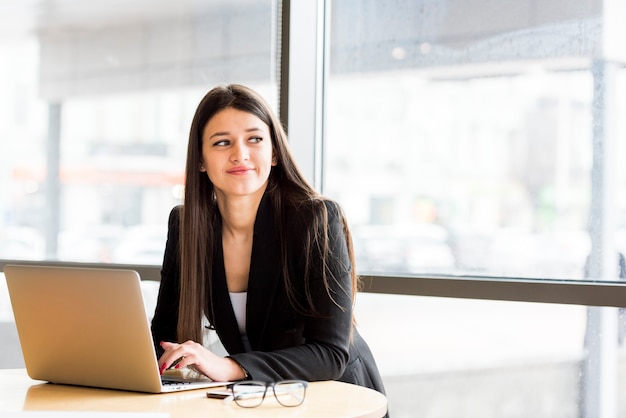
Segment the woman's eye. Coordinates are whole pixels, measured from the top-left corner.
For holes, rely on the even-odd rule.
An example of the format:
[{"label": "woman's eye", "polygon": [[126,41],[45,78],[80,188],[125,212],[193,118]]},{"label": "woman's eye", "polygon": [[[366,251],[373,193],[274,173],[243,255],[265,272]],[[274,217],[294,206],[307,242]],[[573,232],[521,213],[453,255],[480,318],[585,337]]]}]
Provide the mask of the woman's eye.
[{"label": "woman's eye", "polygon": [[219,140],[213,143],[214,146],[225,146],[229,144],[229,141],[227,140]]},{"label": "woman's eye", "polygon": [[253,143],[263,142],[263,138],[261,137],[252,137],[248,140]]}]

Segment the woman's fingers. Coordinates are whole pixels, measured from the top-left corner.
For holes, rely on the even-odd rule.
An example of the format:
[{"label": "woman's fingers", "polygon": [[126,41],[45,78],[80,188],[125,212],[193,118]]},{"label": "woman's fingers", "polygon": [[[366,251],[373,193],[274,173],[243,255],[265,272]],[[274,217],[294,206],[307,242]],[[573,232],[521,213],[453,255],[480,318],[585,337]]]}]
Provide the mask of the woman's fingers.
[{"label": "woman's fingers", "polygon": [[243,378],[243,372],[240,366],[231,359],[218,356],[208,350],[200,344],[193,341],[187,341],[181,344],[169,342],[161,342],[160,345],[165,350],[159,361],[161,375],[166,369],[173,368],[178,369],[191,366],[198,372],[214,380],[227,381]]},{"label": "woman's fingers", "polygon": [[197,356],[197,350],[200,345],[192,341],[188,341],[182,344],[167,342],[161,342],[160,345],[165,350],[159,361],[160,365],[159,367],[161,375],[166,369],[173,368],[182,368],[194,364]]},{"label": "woman's fingers", "polygon": [[164,349],[164,353],[159,360],[159,368],[161,375],[167,369],[177,362],[176,361],[182,357],[182,355],[177,356],[176,351],[178,351],[180,344],[168,342],[160,342],[160,346]]}]

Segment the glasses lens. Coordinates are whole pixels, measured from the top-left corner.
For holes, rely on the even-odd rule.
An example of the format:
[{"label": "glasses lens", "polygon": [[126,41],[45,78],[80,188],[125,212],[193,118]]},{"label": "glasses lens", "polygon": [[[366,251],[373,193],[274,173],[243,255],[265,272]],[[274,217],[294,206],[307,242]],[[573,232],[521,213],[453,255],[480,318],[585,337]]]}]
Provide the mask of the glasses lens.
[{"label": "glasses lens", "polygon": [[306,387],[306,383],[297,381],[287,381],[276,383],[274,387],[274,393],[276,398],[281,405],[289,407],[301,405],[305,399]]},{"label": "glasses lens", "polygon": [[261,383],[247,382],[241,382],[233,385],[232,389],[233,393],[233,398],[236,404],[241,407],[250,408],[259,406],[263,401],[267,386]]}]

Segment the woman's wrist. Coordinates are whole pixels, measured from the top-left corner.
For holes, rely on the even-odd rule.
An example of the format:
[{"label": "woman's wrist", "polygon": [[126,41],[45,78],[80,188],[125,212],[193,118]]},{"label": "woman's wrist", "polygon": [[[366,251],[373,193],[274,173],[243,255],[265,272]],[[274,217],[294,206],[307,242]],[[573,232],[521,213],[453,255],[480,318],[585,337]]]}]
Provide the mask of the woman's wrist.
[{"label": "woman's wrist", "polygon": [[230,380],[246,380],[250,377],[246,369],[239,363],[230,357],[226,357],[230,362],[233,366],[234,372],[233,374],[234,378]]}]

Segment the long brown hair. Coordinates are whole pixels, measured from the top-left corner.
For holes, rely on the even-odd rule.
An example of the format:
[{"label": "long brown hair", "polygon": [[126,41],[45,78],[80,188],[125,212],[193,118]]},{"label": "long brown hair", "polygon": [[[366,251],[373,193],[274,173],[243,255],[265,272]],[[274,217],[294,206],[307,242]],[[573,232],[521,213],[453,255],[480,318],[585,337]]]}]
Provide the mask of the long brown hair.
[{"label": "long brown hair", "polygon": [[[256,116],[269,127],[274,155],[277,162],[271,171],[266,192],[269,196],[275,212],[278,235],[281,243],[281,262],[286,291],[290,301],[295,309],[316,314],[310,291],[306,290],[306,303],[298,302],[295,297],[296,291],[289,276],[286,232],[281,221],[287,210],[304,206],[320,208],[311,212],[321,214],[314,218],[310,230],[315,231],[306,238],[304,254],[319,253],[323,260],[314,260],[309,257],[305,260],[305,275],[310,271],[321,271],[326,292],[332,298],[328,281],[335,279],[326,268],[330,254],[327,232],[328,226],[327,199],[316,192],[306,180],[296,165],[288,146],[286,133],[279,121],[262,97],[252,90],[242,85],[233,84],[214,88],[206,94],[197,107],[190,130],[186,165],[184,203],[180,228],[180,293],[177,332],[179,341],[192,340],[202,342],[202,316],[211,317],[208,307],[211,289],[214,244],[219,238],[220,215],[215,198],[214,187],[206,174],[200,171],[202,160],[202,136],[205,126],[214,115],[225,108],[232,108],[250,113]],[[347,266],[351,274],[353,303],[358,287],[358,277],[356,272],[352,240],[345,217],[339,206],[335,205],[342,221],[351,266]],[[305,285],[310,280],[304,277]]]}]

